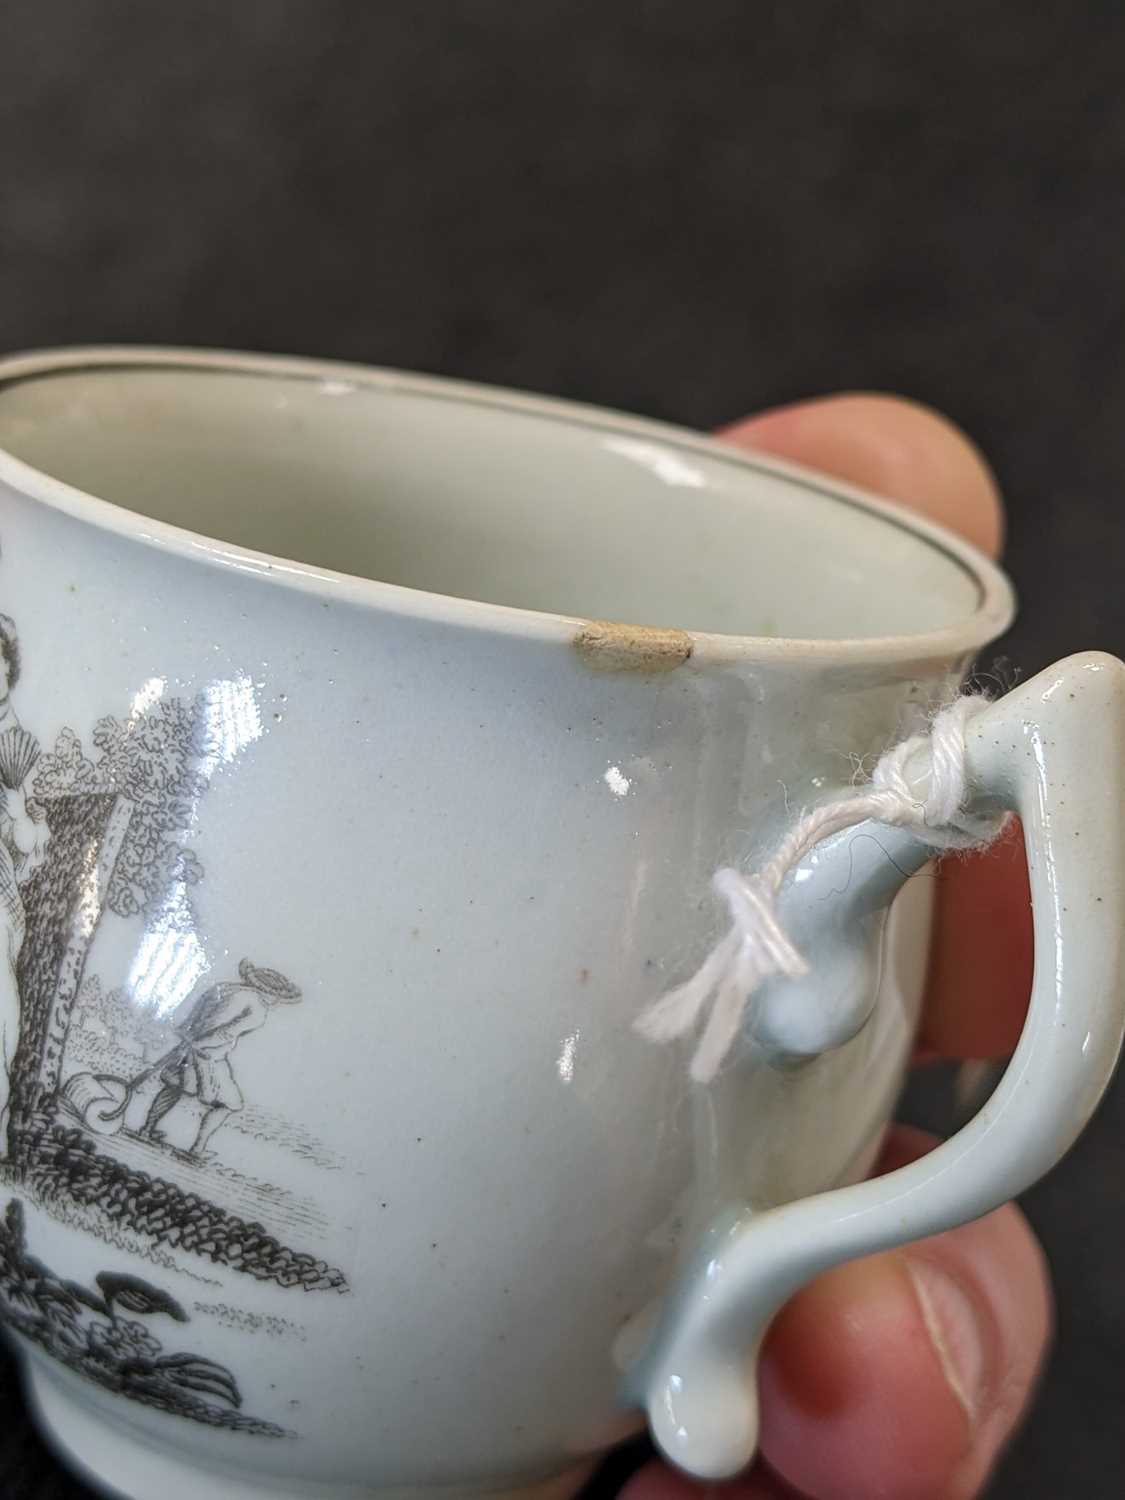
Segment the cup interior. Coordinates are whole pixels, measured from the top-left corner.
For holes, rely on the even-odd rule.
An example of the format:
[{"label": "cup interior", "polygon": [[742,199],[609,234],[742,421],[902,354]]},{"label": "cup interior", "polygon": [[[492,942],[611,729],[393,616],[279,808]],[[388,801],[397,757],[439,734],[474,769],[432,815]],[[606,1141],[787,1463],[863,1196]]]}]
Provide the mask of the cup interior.
[{"label": "cup interior", "polygon": [[724,634],[834,640],[914,634],[956,626],[979,609],[980,577],[957,551],[898,516],[730,452],[685,433],[570,407],[431,381],[299,368],[146,362],[139,360],[35,372],[0,385],[0,448],[57,480],[133,512],[257,552],[417,590],[573,617],[618,620]]}]

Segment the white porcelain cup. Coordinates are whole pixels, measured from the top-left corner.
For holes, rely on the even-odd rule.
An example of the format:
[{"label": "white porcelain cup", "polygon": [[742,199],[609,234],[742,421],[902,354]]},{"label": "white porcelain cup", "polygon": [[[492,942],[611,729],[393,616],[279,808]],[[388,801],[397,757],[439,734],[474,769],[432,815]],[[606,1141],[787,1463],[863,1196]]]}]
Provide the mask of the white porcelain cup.
[{"label": "white porcelain cup", "polygon": [[45,1428],[93,1481],[136,1499],[186,1500],[206,1480],[228,1499],[571,1489],[590,1460],[647,1416],[664,1451],[693,1475],[722,1477],[748,1461],[757,1440],[752,1360],[767,1322],[786,1295],[825,1266],[981,1215],[1040,1176],[1071,1143],[1104,1091],[1121,1040],[1123,907],[1120,775],[1125,669],[1106,656],[1071,658],[975,719],[967,753],[976,804],[1020,811],[1031,865],[1038,954],[1031,1014],[1011,1068],[981,1115],[925,1160],[865,1183],[904,1072],[926,964],[930,881],[903,882],[930,854],[903,831],[855,829],[805,863],[785,895],[813,975],[777,989],[713,1086],[691,1085],[681,1050],[650,1045],[633,1028],[642,1007],[691,972],[724,924],[709,885],[716,866],[753,864],[801,807],[823,800],[951,693],[1012,612],[1008,584],[986,560],[943,530],[841,485],[662,426],[546,400],[338,365],[173,351],[95,350],[20,357],[0,364],[0,888],[4,1159],[0,1166],[0,1305]]}]

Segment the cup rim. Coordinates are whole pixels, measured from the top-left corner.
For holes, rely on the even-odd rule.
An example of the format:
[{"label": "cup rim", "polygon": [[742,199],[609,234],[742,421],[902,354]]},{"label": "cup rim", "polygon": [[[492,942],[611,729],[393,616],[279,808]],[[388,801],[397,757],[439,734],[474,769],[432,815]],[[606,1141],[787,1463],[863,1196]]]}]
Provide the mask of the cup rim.
[{"label": "cup rim", "polygon": [[432,622],[573,646],[587,638],[592,627],[673,634],[685,642],[680,657],[700,665],[751,662],[784,664],[803,661],[894,664],[969,658],[1006,629],[1015,615],[1015,592],[1005,573],[969,541],[897,503],[795,463],[747,451],[679,426],[570,400],[520,392],[506,388],[352,362],[281,355],[170,346],[96,345],[44,349],[0,357],[0,400],[6,386],[67,371],[113,369],[183,369],[350,383],[381,391],[482,406],[659,443],[753,472],[781,476],[823,497],[876,516],[942,553],[972,578],[978,591],[976,609],[954,624],[916,633],[836,638],[762,636],[670,629],[655,622],[608,622],[458,597],[350,574],[226,542],[131,510],[58,479],[0,447],[0,478],[19,493],[74,518],[146,546],[224,570],[234,570],[320,597]]}]

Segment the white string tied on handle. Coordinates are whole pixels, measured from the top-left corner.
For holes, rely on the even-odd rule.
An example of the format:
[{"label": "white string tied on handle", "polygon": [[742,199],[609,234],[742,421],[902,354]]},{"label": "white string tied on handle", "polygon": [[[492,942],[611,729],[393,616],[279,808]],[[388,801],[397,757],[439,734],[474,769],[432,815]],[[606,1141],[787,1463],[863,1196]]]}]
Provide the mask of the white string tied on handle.
[{"label": "white string tied on handle", "polygon": [[[778,976],[794,978],[807,974],[810,967],[784,930],[778,904],[782,885],[794,867],[825,839],[868,820],[906,828],[934,849],[969,848],[990,842],[1001,830],[1007,815],[970,815],[964,808],[968,796],[965,735],[968,723],[990,703],[984,695],[963,695],[936,715],[928,733],[910,736],[888,749],[878,761],[870,782],[802,815],[759,871],[746,874],[729,867],[718,869],[711,884],[730,910],[731,926],[691,978],[648,1006],[635,1023],[637,1031],[652,1041],[665,1043],[684,1036],[697,1026],[710,1002],[710,1009],[689,1068],[693,1080],[709,1083],[723,1064],[740,1031],[751,998],[764,982]],[[928,789],[922,801],[907,779],[906,765],[923,751],[929,751]]]}]

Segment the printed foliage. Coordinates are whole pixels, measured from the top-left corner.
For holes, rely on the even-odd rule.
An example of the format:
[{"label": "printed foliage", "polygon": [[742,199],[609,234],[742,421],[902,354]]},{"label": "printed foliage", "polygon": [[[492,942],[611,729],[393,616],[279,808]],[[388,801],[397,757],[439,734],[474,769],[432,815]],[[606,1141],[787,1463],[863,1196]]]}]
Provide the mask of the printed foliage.
[{"label": "printed foliage", "polygon": [[208,742],[204,716],[182,698],[160,699],[142,712],[121,720],[108,715],[97,722],[91,737],[95,756],[87,755],[78,736],[68,728],[59,733],[54,749],[42,756],[35,771],[34,794],[39,801],[84,793],[112,793],[126,797],[134,806],[128,832],[114,868],[107,895],[108,908],[123,918],[153,911],[173,886],[194,886],[204,875],[200,861],[183,842],[193,821],[195,805],[208,785],[202,766],[214,748]]},{"label": "printed foliage", "polygon": [[8,1326],[82,1377],[120,1396],[203,1424],[261,1436],[286,1436],[279,1426],[242,1413],[242,1395],[232,1371],[205,1356],[183,1352],[166,1353],[161,1338],[138,1319],[162,1316],[179,1325],[189,1322],[189,1316],[173,1296],[134,1275],[102,1271],[96,1275],[94,1288],[61,1278],[27,1251],[25,1210],[21,1200],[10,1200],[0,1224],[0,1310]]}]

